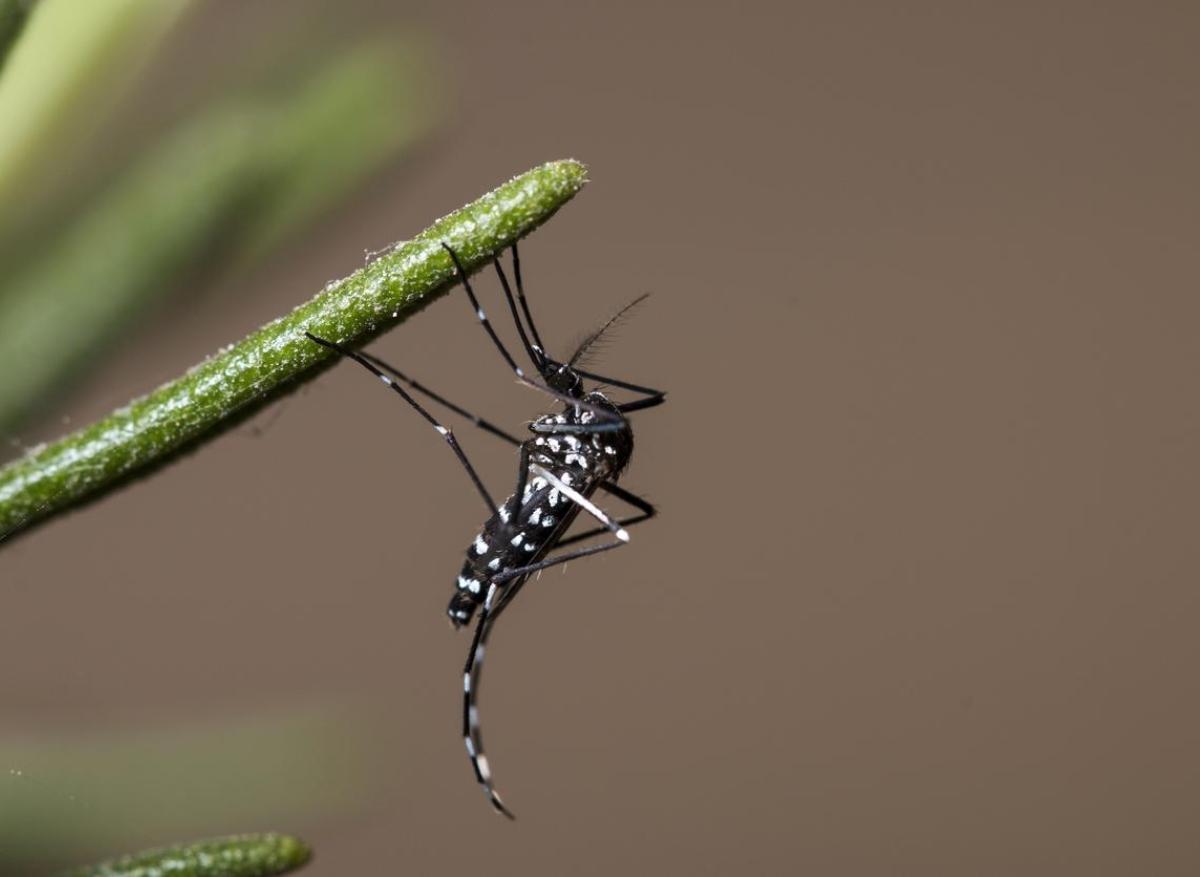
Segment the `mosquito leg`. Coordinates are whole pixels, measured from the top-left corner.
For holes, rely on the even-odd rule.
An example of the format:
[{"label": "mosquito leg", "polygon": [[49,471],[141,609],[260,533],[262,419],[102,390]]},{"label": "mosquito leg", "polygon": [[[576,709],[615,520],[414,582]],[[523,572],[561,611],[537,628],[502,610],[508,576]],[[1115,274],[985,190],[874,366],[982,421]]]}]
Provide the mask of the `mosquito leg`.
[{"label": "mosquito leg", "polygon": [[514,815],[503,803],[493,784],[488,760],[484,752],[477,702],[477,695],[487,639],[498,613],[495,609],[497,596],[501,588],[497,583],[490,583],[464,669],[463,682],[463,725],[462,730],[465,746],[477,780],[483,789],[494,809],[511,819],[515,819]]},{"label": "mosquito leg", "polygon": [[613,424],[613,428],[623,428],[623,425],[612,412],[559,392],[541,382],[531,379],[516,362],[497,335],[470,284],[467,274],[454,250],[443,242],[442,246],[451,257],[471,304],[475,310],[477,317],[505,361],[521,383],[545,393],[568,405],[591,413],[601,421]]},{"label": "mosquito leg", "polygon": [[470,283],[469,278],[456,253],[449,245],[442,242],[442,246],[450,256],[458,273],[459,278],[480,322],[507,364],[512,369],[519,379],[526,380],[525,372],[515,361],[496,333],[480,304]]},{"label": "mosquito leg", "polygon": [[[629,543],[625,541],[615,541],[577,550],[543,560],[537,563],[507,570],[495,578],[496,582],[503,584],[519,576],[524,576],[575,560],[618,548]],[[515,594],[505,596],[504,606]]]},{"label": "mosquito leg", "polygon": [[620,411],[624,413],[655,407],[665,401],[666,391],[656,389],[605,376],[575,368],[574,370],[581,376],[609,385],[643,394],[646,398],[623,404],[617,406]]},{"label": "mosquito leg", "polygon": [[519,447],[521,440],[501,428],[454,403],[409,377],[390,364],[372,354],[363,352],[360,355],[382,370],[408,385],[412,389],[453,412],[471,421],[475,426],[488,433]]},{"label": "mosquito leg", "polygon": [[531,344],[517,309],[513,294],[499,258],[493,255],[493,263],[503,289],[513,319],[526,352],[535,368],[541,373],[543,369],[545,358],[542,351]]},{"label": "mosquito leg", "polygon": [[401,385],[384,373],[364,356],[337,343],[325,340],[306,332],[309,339],[342,355],[353,360],[374,374],[401,397],[435,428],[447,442],[468,474],[491,514],[497,514],[497,506],[483,484],[476,471],[459,445],[451,430],[444,426],[411,396]]},{"label": "mosquito leg", "polygon": [[622,422],[608,422],[584,424],[560,423],[540,423],[534,420],[529,427],[532,432],[545,435],[567,434],[572,435],[588,435],[601,433],[622,431],[628,427]]},{"label": "mosquito leg", "polygon": [[655,407],[665,402],[665,395],[658,395],[647,398],[631,402],[618,405],[618,409],[622,414]]},{"label": "mosquito leg", "polygon": [[544,353],[546,349],[541,339],[531,314],[523,287],[518,247],[515,241],[511,247],[512,261],[518,297],[535,344],[540,353]]},{"label": "mosquito leg", "polygon": [[581,376],[606,384],[622,388],[648,396],[665,397],[666,391],[656,389],[601,375],[572,366],[573,370]]},{"label": "mosquito leg", "polygon": [[505,526],[506,539],[511,537],[515,528],[515,524],[524,500],[527,487],[529,468],[529,449],[527,445],[521,443],[519,450],[518,476],[515,490],[511,498],[500,511],[501,518]]},{"label": "mosquito leg", "polygon": [[[639,510],[640,514],[615,521],[621,526],[627,528],[655,517],[657,512],[654,506],[644,499],[612,482],[599,482],[598,487]],[[607,531],[607,527],[597,527],[574,536],[562,540],[557,543],[557,547],[561,548],[593,537]]]}]

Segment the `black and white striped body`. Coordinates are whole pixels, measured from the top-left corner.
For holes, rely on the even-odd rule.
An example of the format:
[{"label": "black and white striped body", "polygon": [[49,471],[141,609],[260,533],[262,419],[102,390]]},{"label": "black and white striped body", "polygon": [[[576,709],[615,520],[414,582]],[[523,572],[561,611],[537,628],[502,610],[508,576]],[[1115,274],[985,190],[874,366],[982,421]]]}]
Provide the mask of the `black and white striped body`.
[{"label": "black and white striped body", "polygon": [[[447,612],[456,628],[470,622],[475,612],[487,597],[488,585],[499,574],[538,562],[559,542],[582,508],[546,477],[531,471],[519,503],[515,494],[506,499],[469,546]],[[620,419],[624,428],[608,432],[576,435],[569,430],[595,422],[595,413],[568,405],[561,413],[540,416],[529,427],[538,435],[523,442],[531,467],[535,465],[587,500],[603,481],[615,482],[629,461],[633,446],[632,433],[616,406],[598,392],[587,395],[583,401]]]}]

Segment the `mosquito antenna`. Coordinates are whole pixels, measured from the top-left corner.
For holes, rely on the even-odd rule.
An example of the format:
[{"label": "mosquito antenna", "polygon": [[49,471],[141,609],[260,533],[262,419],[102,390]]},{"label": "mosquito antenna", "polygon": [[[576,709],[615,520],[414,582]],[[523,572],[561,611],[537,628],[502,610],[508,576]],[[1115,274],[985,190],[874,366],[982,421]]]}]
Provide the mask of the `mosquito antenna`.
[{"label": "mosquito antenna", "polygon": [[595,343],[599,341],[604,334],[608,330],[624,317],[635,307],[649,297],[649,292],[642,294],[622,308],[597,330],[586,336],[570,359],[568,363],[572,368],[578,362]]}]

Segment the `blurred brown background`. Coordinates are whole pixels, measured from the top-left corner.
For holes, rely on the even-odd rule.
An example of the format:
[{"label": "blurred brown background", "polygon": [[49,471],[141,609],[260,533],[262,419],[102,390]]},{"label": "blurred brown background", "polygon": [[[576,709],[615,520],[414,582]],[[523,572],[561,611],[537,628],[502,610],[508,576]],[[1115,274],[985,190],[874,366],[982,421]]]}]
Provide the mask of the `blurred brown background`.
[{"label": "blurred brown background", "polygon": [[[640,291],[654,292],[596,368],[670,390],[669,405],[636,417],[638,449],[624,483],[662,508],[625,550],[542,576],[498,627],[484,680],[483,724],[499,788],[520,818],[514,825],[492,815],[471,776],[458,731],[461,664],[469,641],[441,616],[481,506],[438,436],[356,369],[343,365],[244,426],[144,483],[5,545],[0,553],[0,778],[9,824],[36,805],[43,847],[11,874],[201,835],[276,828],[305,836],[319,856],[305,874],[1194,874],[1200,867],[1200,709],[1196,703],[1200,406],[1197,402],[1197,10],[1190,4],[380,4],[338,3],[337,27],[419,30],[437,45],[445,115],[438,131],[266,265],[219,288],[177,298],[88,375],[59,411],[79,425],[146,391],[362,264],[362,250],[386,246],[533,164],[570,155],[590,164],[592,185],[523,246],[526,281],[543,333],[559,353]],[[485,416],[518,428],[546,403],[515,385],[456,293],[381,340],[372,350]],[[294,27],[325,5],[276,1],[195,8],[154,63],[160,96],[250,34]],[[496,494],[516,477],[511,450],[463,426],[457,431]],[[54,415],[8,442],[28,445],[63,428]],[[495,282],[482,274],[479,287],[506,331]]]}]

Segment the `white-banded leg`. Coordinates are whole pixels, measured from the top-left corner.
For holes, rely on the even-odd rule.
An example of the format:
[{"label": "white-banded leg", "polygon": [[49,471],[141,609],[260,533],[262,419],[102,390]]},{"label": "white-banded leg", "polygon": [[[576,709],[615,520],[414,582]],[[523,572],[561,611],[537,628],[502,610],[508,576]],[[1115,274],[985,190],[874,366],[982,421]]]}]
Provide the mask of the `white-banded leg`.
[{"label": "white-banded leg", "polygon": [[[546,358],[539,342],[536,346],[532,343],[517,309],[517,305],[507,278],[499,258],[493,255],[493,263],[509,306],[511,315],[527,355],[536,369],[541,373],[544,368]],[[525,315],[530,315],[522,294],[522,304],[525,309]]]},{"label": "white-banded leg", "polygon": [[490,514],[496,514],[498,510],[496,505],[474,468],[459,445],[451,430],[443,425],[435,418],[400,385],[364,356],[335,342],[325,340],[306,331],[306,336],[312,341],[337,352],[343,356],[353,360],[372,373],[400,396],[424,418],[429,422],[446,441],[466,471],[488,508]]},{"label": "white-banded leg", "polygon": [[540,353],[544,354],[546,349],[533,320],[523,287],[522,275],[520,265],[520,260],[517,243],[515,241],[511,246],[512,261],[518,297],[536,347]]},{"label": "white-banded leg", "polygon": [[521,444],[521,440],[502,428],[458,405],[425,386],[382,359],[370,353],[362,352],[360,355],[390,375],[408,385],[411,389],[453,412],[469,420],[478,428],[515,446]]},{"label": "white-banded leg", "polygon": [[[599,482],[598,487],[639,510],[639,514],[631,517],[616,520],[617,525],[627,528],[655,517],[657,513],[656,508],[646,500],[612,482]],[[558,541],[556,547],[560,548],[583,541],[605,532],[609,529],[605,527],[598,527]]]},{"label": "white-banded leg", "polygon": [[463,731],[464,743],[476,777],[494,809],[511,819],[515,819],[515,815],[506,807],[494,787],[489,763],[484,751],[477,702],[478,685],[488,637],[497,614],[497,599],[503,587],[493,582],[489,584],[487,594],[475,630],[474,636],[464,669],[463,680]]}]

